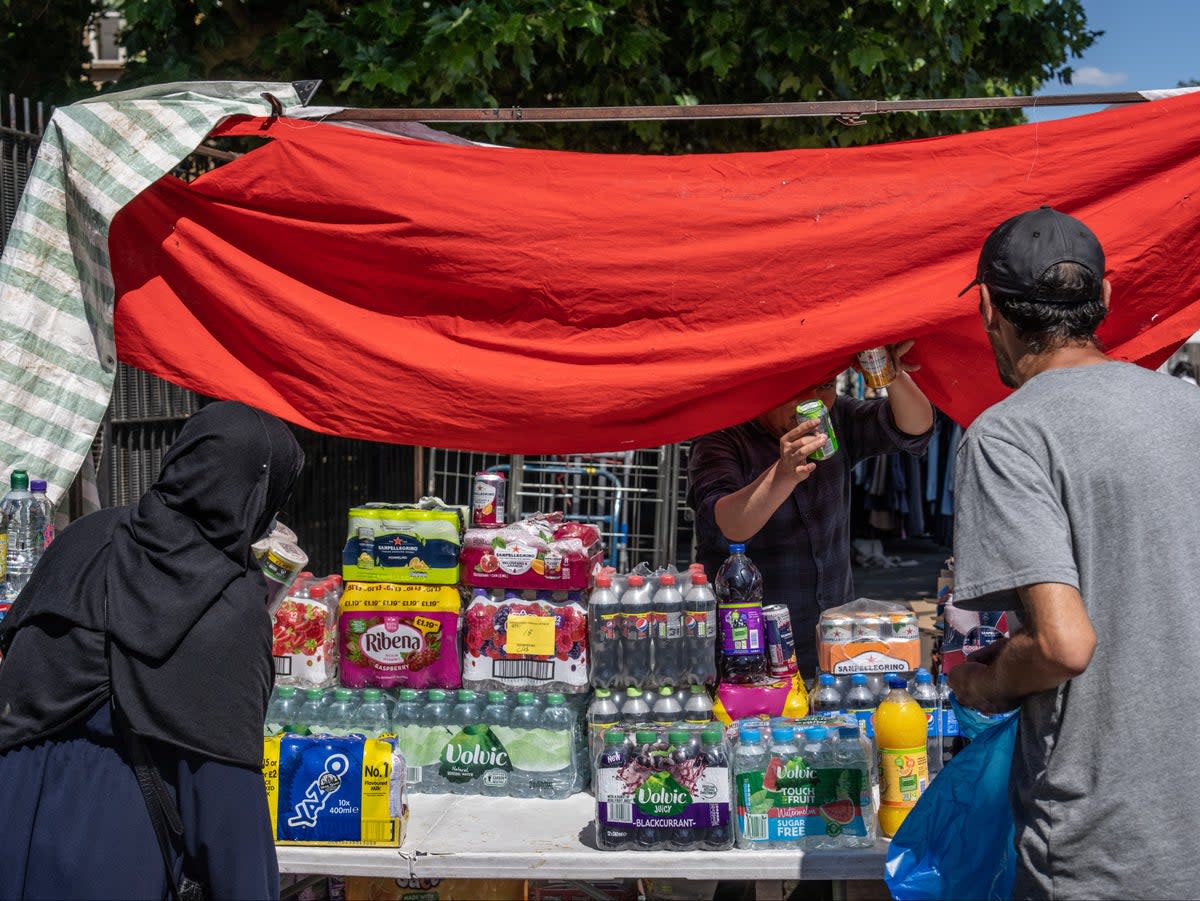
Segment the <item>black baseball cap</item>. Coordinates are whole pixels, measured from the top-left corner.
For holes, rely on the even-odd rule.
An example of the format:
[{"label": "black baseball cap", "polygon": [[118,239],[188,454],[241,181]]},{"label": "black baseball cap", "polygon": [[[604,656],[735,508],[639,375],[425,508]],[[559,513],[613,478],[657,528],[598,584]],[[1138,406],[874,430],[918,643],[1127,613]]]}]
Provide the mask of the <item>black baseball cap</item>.
[{"label": "black baseball cap", "polygon": [[977,284],[986,284],[993,295],[1015,298],[1037,297],[1045,272],[1058,263],[1071,262],[1090,270],[1096,278],[1098,292],[1105,269],[1105,256],[1097,237],[1083,222],[1048,206],[1043,206],[1008,219],[994,229],[985,242],[979,258],[976,278],[958,293],[960,297]]}]

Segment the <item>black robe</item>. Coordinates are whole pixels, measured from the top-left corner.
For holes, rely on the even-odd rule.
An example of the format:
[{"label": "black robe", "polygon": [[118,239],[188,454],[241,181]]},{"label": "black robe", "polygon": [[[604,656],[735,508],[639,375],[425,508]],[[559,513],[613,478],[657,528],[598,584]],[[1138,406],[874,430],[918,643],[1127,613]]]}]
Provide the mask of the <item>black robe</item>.
[{"label": "black robe", "polygon": [[[149,819],[119,743],[113,739],[109,703],[114,692],[131,725],[148,743],[184,815],[191,866],[213,875],[221,897],[262,897],[278,893],[277,878],[261,775],[262,725],[273,679],[267,584],[250,551],[290,492],[304,458],[288,428],[281,421],[235,402],[207,405],[187,423],[165,458],[159,480],[135,506],[100,511],[74,523],[49,547],[0,630],[0,832],[32,835],[29,850],[0,866],[0,897],[61,896],[96,896],[108,891],[127,897],[161,897],[166,886]],[[97,819],[89,848],[76,847],[68,858],[53,850],[72,833],[63,824],[88,822]],[[133,865],[124,884],[112,864],[125,858]],[[105,655],[106,621],[111,660],[111,683]],[[98,804],[113,822],[94,817]]]}]

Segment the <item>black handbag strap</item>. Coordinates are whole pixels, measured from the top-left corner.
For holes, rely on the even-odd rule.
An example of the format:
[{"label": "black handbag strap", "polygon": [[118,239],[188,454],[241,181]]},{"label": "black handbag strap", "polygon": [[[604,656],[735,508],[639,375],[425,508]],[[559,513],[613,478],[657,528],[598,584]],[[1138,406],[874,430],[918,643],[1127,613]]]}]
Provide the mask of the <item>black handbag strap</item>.
[{"label": "black handbag strap", "polygon": [[175,901],[204,897],[199,885],[185,876],[177,883],[175,876],[174,853],[183,836],[183,824],[175,804],[168,793],[160,772],[152,760],[141,738],[132,728],[118,702],[113,684],[109,636],[107,626],[108,600],[106,595],[104,604],[105,626],[105,655],[109,678],[112,715],[114,730],[120,736],[132,764],[161,853],[171,897]]}]

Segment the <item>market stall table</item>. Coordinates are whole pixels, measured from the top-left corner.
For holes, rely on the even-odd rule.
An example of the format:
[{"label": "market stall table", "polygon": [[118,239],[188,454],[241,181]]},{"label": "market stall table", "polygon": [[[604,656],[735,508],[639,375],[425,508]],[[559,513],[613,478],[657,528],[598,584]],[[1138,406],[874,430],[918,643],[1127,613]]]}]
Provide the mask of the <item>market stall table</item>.
[{"label": "market stall table", "polygon": [[399,848],[279,847],[278,854],[281,872],[421,878],[524,878],[590,880],[646,877],[742,880],[819,880],[882,879],[887,845],[882,839],[872,848],[806,852],[773,850],[611,852],[596,849],[593,835],[594,797],[581,793],[564,800],[523,799],[464,795],[417,795],[410,797],[410,816],[405,843]]}]

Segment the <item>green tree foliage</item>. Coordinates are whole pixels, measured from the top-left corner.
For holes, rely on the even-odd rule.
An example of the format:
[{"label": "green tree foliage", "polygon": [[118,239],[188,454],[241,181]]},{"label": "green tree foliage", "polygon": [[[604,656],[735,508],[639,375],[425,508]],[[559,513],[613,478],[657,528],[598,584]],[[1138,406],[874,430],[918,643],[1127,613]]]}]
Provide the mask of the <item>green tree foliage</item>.
[{"label": "green tree foliage", "polygon": [[[1088,29],[1081,0],[500,0],[458,3],[369,0],[362,2],[289,2],[285,0],[125,0],[120,4],[129,23],[124,45],[136,59],[122,85],[190,78],[323,78],[319,103],[379,107],[498,107],[643,105],[856,99],[907,99],[1028,94],[1052,79],[1070,80],[1070,65],[1101,33]],[[880,115],[853,129],[822,118],[554,126],[522,125],[466,126],[458,131],[507,143],[580,149],[670,152],[858,144],[947,133],[1022,121],[1020,111]]]},{"label": "green tree foliage", "polygon": [[83,42],[85,28],[98,6],[96,0],[0,0],[0,90],[50,103],[69,102],[93,90],[83,79],[83,67],[89,58]]}]

